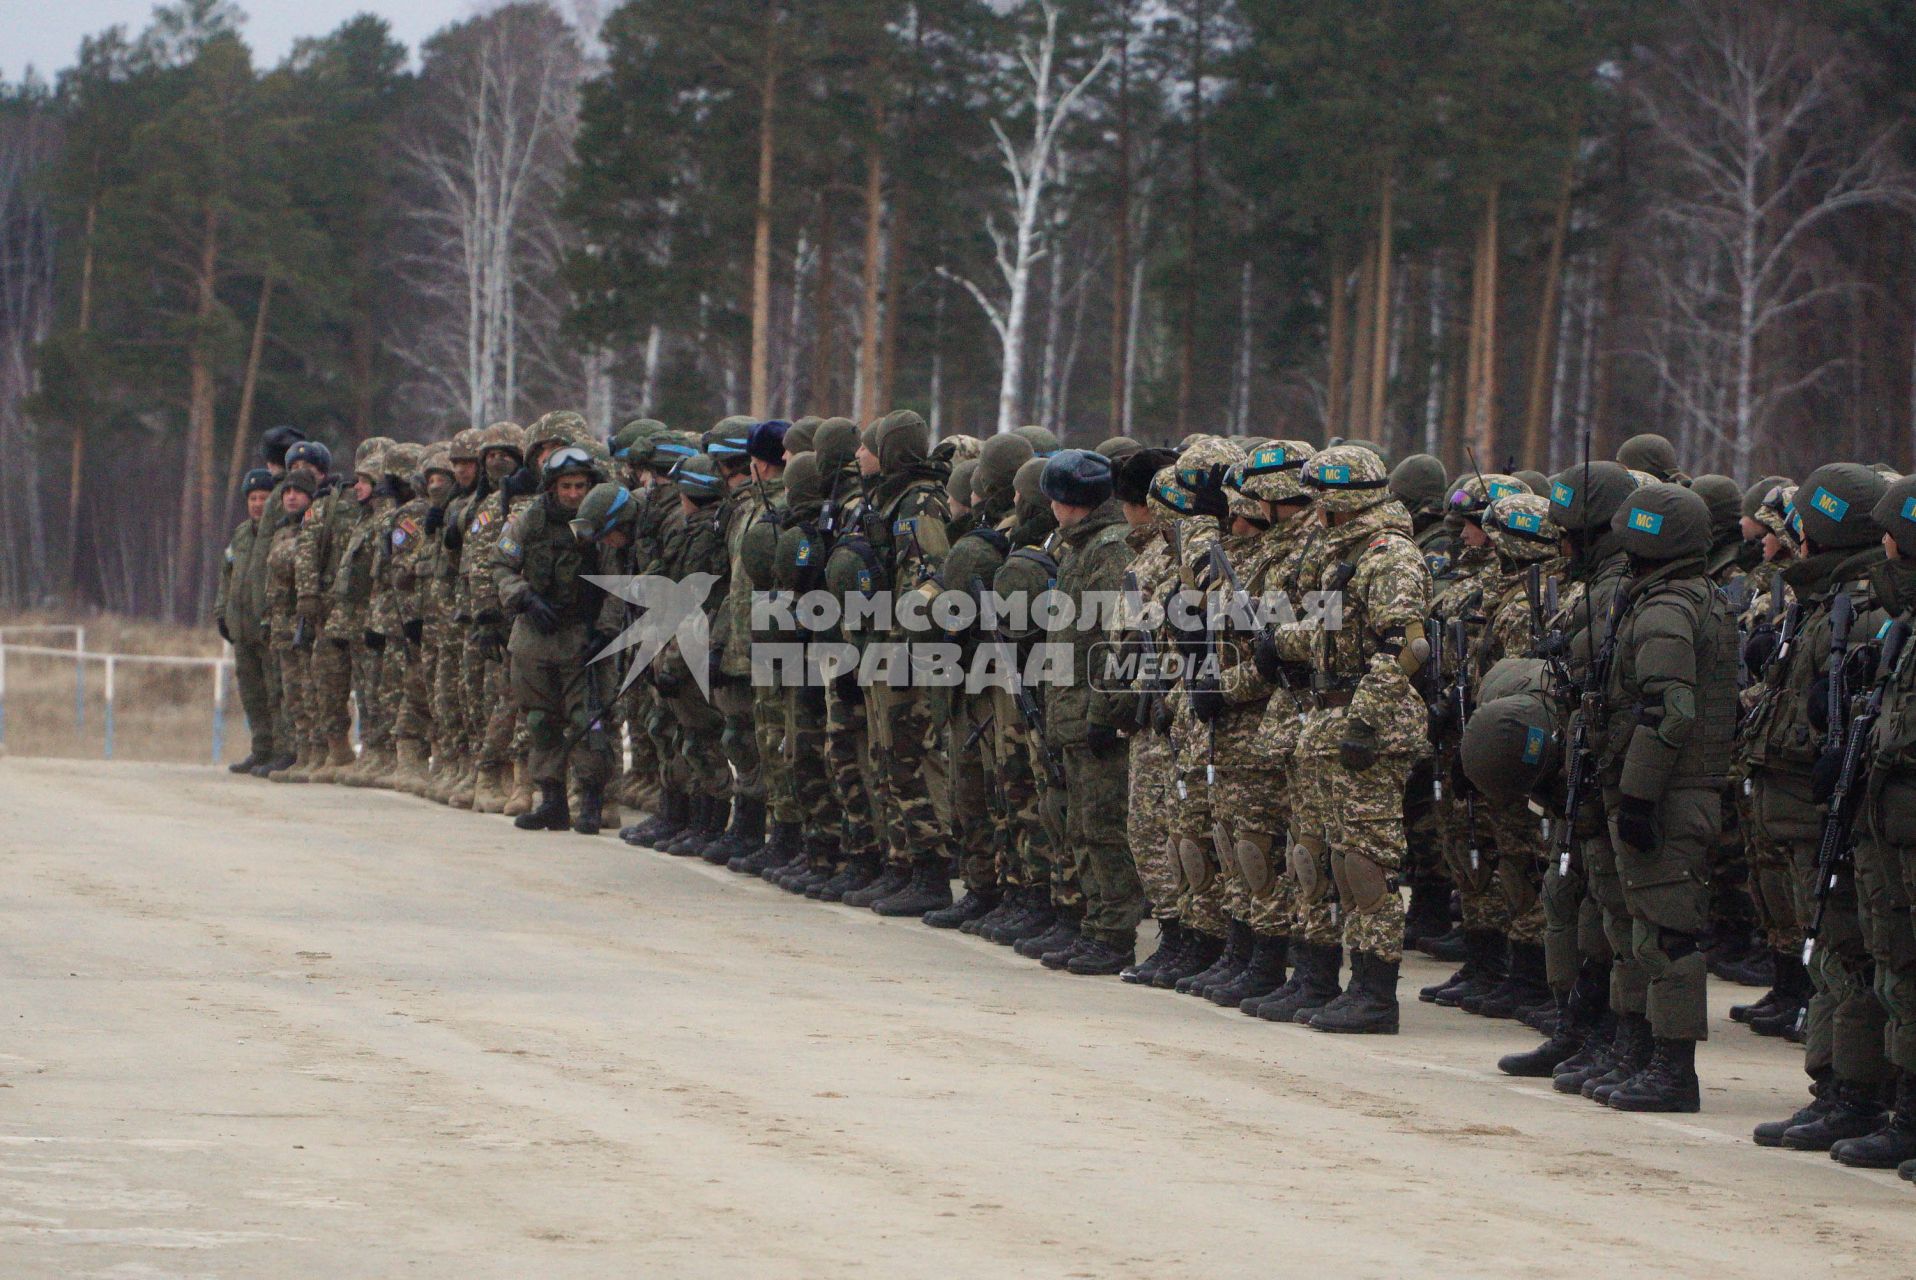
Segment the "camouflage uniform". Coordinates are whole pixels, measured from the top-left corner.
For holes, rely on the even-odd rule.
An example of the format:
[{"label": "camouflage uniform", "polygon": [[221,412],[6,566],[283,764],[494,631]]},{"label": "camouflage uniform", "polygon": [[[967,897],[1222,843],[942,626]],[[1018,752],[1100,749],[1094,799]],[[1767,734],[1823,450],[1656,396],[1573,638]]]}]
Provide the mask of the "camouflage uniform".
[{"label": "camouflage uniform", "polygon": [[[320,638],[311,651],[310,679],[316,747],[334,772],[354,762],[350,743],[352,671],[351,636],[341,634],[331,620],[332,587],[355,526],[365,513],[348,488],[335,485],[317,498],[301,523],[295,566],[298,613]],[[319,780],[333,780],[330,774]]]}]

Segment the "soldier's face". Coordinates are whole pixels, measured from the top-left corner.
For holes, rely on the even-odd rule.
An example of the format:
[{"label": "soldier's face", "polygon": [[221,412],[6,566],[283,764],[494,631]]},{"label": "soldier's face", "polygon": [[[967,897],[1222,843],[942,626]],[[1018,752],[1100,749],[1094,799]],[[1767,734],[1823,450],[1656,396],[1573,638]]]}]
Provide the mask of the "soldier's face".
[{"label": "soldier's face", "polygon": [[375,481],[371,478],[362,474],[356,477],[353,488],[354,499],[363,505],[369,501],[375,487]]},{"label": "soldier's face", "polygon": [[311,497],[302,490],[295,488],[287,488],[283,493],[283,508],[288,515],[295,516],[300,516],[308,509],[311,503]]},{"label": "soldier's face", "polygon": [[1740,531],[1745,541],[1755,542],[1761,540],[1766,532],[1764,526],[1751,517],[1741,517],[1740,522]]},{"label": "soldier's face", "polygon": [[1887,558],[1892,561],[1900,561],[1903,556],[1897,543],[1891,534],[1885,533],[1882,538],[1882,542]]},{"label": "soldier's face", "polygon": [[1121,507],[1125,518],[1128,525],[1134,528],[1148,526],[1151,522],[1151,513],[1148,505],[1128,502],[1122,502]]},{"label": "soldier's face", "polygon": [[495,483],[503,480],[517,468],[517,461],[509,451],[498,449],[486,451],[482,459],[489,477]]},{"label": "soldier's face", "polygon": [[877,456],[869,451],[861,443],[858,447],[856,453],[856,460],[860,474],[866,476],[878,474],[880,468],[880,462]]},{"label": "soldier's face", "polygon": [[452,463],[455,482],[461,488],[469,488],[475,484],[477,478],[478,464],[472,460],[459,460]]},{"label": "soldier's face", "polygon": [[561,507],[568,511],[576,511],[591,486],[590,477],[575,474],[561,476],[554,484],[553,493]]},{"label": "soldier's face", "polygon": [[428,476],[427,491],[429,499],[436,503],[441,502],[449,496],[454,486],[453,477],[443,472],[434,471]]},{"label": "soldier's face", "polygon": [[623,549],[631,545],[631,539],[624,529],[616,528],[599,539],[601,544],[616,550]]},{"label": "soldier's face", "polygon": [[1774,562],[1791,558],[1788,548],[1775,533],[1766,531],[1763,540],[1764,558],[1766,562]]},{"label": "soldier's face", "polygon": [[1231,519],[1231,530],[1233,535],[1239,537],[1247,537],[1262,530],[1260,526],[1240,515],[1233,515]]},{"label": "soldier's face", "polygon": [[1466,519],[1463,528],[1463,540],[1466,545],[1473,548],[1481,548],[1489,545],[1489,540],[1481,525]]},{"label": "soldier's face", "polygon": [[262,517],[266,510],[270,497],[270,492],[265,490],[255,490],[246,494],[246,504],[248,519],[256,521]]}]

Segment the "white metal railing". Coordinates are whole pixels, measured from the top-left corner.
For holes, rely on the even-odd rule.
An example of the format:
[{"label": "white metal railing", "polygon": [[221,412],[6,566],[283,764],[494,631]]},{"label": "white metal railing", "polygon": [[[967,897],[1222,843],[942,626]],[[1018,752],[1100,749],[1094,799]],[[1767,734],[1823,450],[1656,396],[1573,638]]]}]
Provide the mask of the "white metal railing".
[{"label": "white metal railing", "polygon": [[[71,625],[18,625],[0,627],[0,749],[6,745],[6,716],[7,662],[9,655],[72,660],[75,670],[74,721],[76,732],[84,732],[87,689],[86,664],[99,663],[103,668],[103,757],[113,759],[115,743],[116,673],[121,665],[195,666],[212,668],[211,734],[211,760],[218,764],[224,757],[226,687],[233,668],[230,646],[223,647],[223,655],[216,658],[194,656],[96,653],[85,649],[85,627]],[[7,638],[14,633],[67,634],[73,637],[72,648],[16,644]]]}]

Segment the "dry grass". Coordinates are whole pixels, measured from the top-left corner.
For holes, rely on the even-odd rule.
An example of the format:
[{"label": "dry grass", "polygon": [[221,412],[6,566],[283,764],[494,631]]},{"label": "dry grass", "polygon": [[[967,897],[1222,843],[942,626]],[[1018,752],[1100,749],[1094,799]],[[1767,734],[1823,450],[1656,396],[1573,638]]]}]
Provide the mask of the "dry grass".
[{"label": "dry grass", "polygon": [[[7,755],[100,758],[105,748],[104,668],[101,662],[84,662],[77,722],[75,664],[70,658],[23,654],[11,649],[6,656],[4,750]],[[210,667],[116,662],[113,758],[117,759],[208,763],[212,759],[213,677]],[[86,628],[86,650],[97,653],[219,657],[223,647],[216,631],[104,614],[83,616],[23,612],[0,614],[0,626],[78,623]],[[244,717],[230,673],[226,677],[225,759],[238,759],[246,753],[247,737]],[[72,644],[69,635],[8,635],[7,644],[64,648]]]}]

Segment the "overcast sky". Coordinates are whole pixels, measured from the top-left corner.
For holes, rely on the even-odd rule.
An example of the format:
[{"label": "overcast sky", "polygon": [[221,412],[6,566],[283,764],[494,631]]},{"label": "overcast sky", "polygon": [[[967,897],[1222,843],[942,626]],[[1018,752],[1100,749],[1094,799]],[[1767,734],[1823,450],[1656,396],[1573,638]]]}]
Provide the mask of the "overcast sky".
[{"label": "overcast sky", "polygon": [[[281,61],[298,37],[325,34],[356,13],[371,11],[387,19],[396,38],[415,54],[421,40],[441,27],[486,6],[473,0],[238,0],[248,19],[242,30],[258,65],[269,66]],[[133,34],[144,28],[154,7],[153,0],[0,0],[0,78],[17,81],[30,63],[47,79],[72,63],[82,37],[121,23]]]}]

